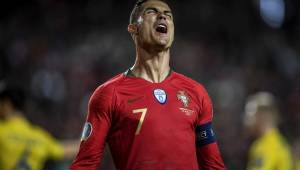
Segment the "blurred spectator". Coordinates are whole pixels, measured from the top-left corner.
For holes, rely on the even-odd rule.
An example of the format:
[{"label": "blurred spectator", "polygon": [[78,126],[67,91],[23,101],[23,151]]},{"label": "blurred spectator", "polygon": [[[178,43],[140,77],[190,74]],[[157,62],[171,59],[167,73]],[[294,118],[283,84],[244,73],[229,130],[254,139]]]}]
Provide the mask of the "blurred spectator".
[{"label": "blurred spectator", "polygon": [[255,138],[250,148],[249,155],[249,162],[248,160],[247,170],[268,170],[273,169],[288,170],[292,170],[292,157],[290,147],[285,138],[280,132],[278,128],[278,123],[280,120],[280,114],[277,105],[275,101],[275,97],[271,94],[267,92],[258,92],[248,98],[245,108],[245,124],[249,131],[249,134]]},{"label": "blurred spectator", "polygon": [[0,89],[0,160],[0,170],[20,170],[18,169],[26,170],[42,170],[46,161],[50,159],[57,160],[65,158],[72,158],[77,151],[77,142],[69,141],[63,142],[64,146],[62,145],[47,132],[41,128],[30,123],[24,116],[23,112],[26,101],[25,93],[19,88],[2,86]]}]

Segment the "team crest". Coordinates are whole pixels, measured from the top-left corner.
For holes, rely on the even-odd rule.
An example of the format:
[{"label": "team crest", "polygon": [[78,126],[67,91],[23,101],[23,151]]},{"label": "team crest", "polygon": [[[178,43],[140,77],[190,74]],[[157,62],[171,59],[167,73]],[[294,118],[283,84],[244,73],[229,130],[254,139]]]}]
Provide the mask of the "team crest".
[{"label": "team crest", "polygon": [[167,95],[165,91],[161,89],[155,89],[153,92],[155,97],[160,104],[164,104],[165,103],[167,99]]},{"label": "team crest", "polygon": [[188,96],[185,92],[186,91],[178,91],[177,94],[177,99],[181,101],[183,103],[184,107],[188,107],[189,105],[190,100]]}]

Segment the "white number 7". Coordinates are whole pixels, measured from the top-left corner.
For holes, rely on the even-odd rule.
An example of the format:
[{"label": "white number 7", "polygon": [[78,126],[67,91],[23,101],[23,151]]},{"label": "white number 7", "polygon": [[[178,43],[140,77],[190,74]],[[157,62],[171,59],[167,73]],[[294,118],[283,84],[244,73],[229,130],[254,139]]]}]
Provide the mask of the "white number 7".
[{"label": "white number 7", "polygon": [[140,118],[138,126],[136,130],[135,135],[138,135],[140,133],[141,127],[144,121],[145,116],[147,111],[147,108],[142,108],[144,109],[137,109],[133,110],[134,115],[135,114],[138,113],[142,113],[141,117]]}]

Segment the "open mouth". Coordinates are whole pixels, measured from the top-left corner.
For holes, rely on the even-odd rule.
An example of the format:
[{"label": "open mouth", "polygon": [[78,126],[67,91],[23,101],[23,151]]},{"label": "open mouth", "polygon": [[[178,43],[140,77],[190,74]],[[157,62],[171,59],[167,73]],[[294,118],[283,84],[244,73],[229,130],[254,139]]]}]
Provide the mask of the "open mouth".
[{"label": "open mouth", "polygon": [[161,23],[157,25],[156,30],[156,31],[160,33],[165,33],[163,34],[167,33],[168,29],[166,24],[162,23]]}]

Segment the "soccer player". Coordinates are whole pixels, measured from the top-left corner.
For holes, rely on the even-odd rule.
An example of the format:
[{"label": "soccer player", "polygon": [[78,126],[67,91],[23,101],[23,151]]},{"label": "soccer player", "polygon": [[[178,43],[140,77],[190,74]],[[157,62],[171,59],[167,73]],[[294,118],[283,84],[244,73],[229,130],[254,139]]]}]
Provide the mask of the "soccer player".
[{"label": "soccer player", "polygon": [[248,129],[250,133],[255,139],[250,148],[248,165],[247,166],[247,170],[271,170],[275,169],[286,170],[292,170],[292,157],[289,145],[278,129],[279,111],[275,101],[275,97],[271,94],[267,92],[258,92],[248,98],[245,108],[245,124]]},{"label": "soccer player", "polygon": [[213,109],[211,101],[204,87],[195,81],[181,74],[172,71],[169,64],[170,56],[170,50],[174,37],[174,25],[172,12],[166,1],[158,0],[138,0],[131,14],[128,30],[132,37],[136,46],[136,60],[134,65],[124,73],[120,74],[98,87],[93,94],[89,102],[87,119],[85,124],[79,153],[70,167],[70,170],[98,170],[103,154],[105,143],[108,143],[117,170],[208,170],[221,170],[225,169],[216,141],[212,126]]},{"label": "soccer player", "polygon": [[66,142],[67,147],[64,147],[44,130],[34,125],[27,121],[23,114],[23,111],[26,97],[21,89],[10,87],[4,87],[0,89],[0,170],[42,170],[44,166],[45,161],[50,160],[58,160],[62,158],[67,158],[71,159],[77,153],[76,145],[74,144],[71,145],[71,141]]}]

